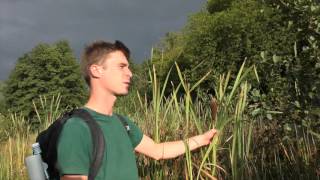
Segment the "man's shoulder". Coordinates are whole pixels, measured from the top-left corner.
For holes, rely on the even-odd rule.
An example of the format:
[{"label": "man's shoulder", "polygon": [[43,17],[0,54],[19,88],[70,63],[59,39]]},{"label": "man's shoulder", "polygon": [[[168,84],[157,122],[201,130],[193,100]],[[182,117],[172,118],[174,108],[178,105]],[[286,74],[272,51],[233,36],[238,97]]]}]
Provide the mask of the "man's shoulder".
[{"label": "man's shoulder", "polygon": [[63,127],[63,129],[88,129],[88,125],[86,123],[81,117],[70,117],[66,122]]}]

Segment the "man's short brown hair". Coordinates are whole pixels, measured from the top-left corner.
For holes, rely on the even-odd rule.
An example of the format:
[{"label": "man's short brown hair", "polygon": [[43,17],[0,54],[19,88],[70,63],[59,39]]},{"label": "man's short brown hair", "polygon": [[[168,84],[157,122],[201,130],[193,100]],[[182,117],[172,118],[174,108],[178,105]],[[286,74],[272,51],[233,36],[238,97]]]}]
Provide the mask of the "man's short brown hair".
[{"label": "man's short brown hair", "polygon": [[102,41],[96,41],[86,47],[83,53],[82,58],[81,65],[81,69],[85,79],[86,83],[90,86],[90,73],[89,69],[91,65],[96,64],[102,64],[106,58],[109,54],[116,51],[120,51],[125,55],[128,60],[130,56],[130,50],[120,41],[117,40],[113,43]]}]

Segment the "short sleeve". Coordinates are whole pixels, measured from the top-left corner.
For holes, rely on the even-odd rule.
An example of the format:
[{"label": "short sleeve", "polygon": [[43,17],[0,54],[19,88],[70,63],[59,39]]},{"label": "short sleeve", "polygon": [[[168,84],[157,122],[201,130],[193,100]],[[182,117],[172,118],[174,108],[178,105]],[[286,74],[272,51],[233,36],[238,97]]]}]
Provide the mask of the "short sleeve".
[{"label": "short sleeve", "polygon": [[58,158],[57,156],[58,165],[61,175],[69,174],[88,175],[90,163],[91,146],[89,145],[92,143],[90,131],[87,125],[81,120],[77,118],[70,118],[64,126],[60,135],[58,145]]},{"label": "short sleeve", "polygon": [[143,135],[143,133],[139,127],[132,121],[127,117],[125,117],[126,120],[130,128],[129,136],[133,147],[134,148],[141,142]]}]

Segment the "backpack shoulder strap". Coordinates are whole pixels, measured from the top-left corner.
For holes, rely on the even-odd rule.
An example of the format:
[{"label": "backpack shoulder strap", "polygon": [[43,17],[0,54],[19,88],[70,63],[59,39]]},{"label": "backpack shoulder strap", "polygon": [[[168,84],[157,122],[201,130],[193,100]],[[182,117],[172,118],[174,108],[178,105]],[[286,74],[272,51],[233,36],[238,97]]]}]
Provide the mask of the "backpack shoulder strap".
[{"label": "backpack shoulder strap", "polygon": [[90,114],[90,113],[83,109],[76,109],[72,111],[72,116],[76,116],[81,118],[84,122],[85,121],[90,129],[93,144],[91,166],[90,165],[88,180],[93,180],[96,176],[102,164],[105,148],[106,148],[104,136],[102,131],[100,127]]},{"label": "backpack shoulder strap", "polygon": [[116,116],[120,121],[126,130],[128,134],[130,131],[130,127],[127,122],[123,116],[115,113]]}]

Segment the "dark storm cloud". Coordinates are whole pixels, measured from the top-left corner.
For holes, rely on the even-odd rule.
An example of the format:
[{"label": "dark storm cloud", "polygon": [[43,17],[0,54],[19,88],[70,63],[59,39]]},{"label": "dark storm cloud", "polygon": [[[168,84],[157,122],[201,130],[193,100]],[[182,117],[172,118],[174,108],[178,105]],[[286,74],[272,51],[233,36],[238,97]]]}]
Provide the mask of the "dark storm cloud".
[{"label": "dark storm cloud", "polygon": [[128,45],[132,52],[135,60],[139,62],[149,56],[151,47],[157,43],[166,33],[179,30],[186,22],[187,16],[194,12],[199,11],[205,2],[205,0],[114,0],[46,0],[0,0],[0,80],[6,79],[10,71],[12,70],[17,59],[30,50],[37,44],[41,42],[51,43],[63,39],[68,40],[78,57],[84,45],[97,39],[101,39],[113,41],[117,39],[122,41]]}]

